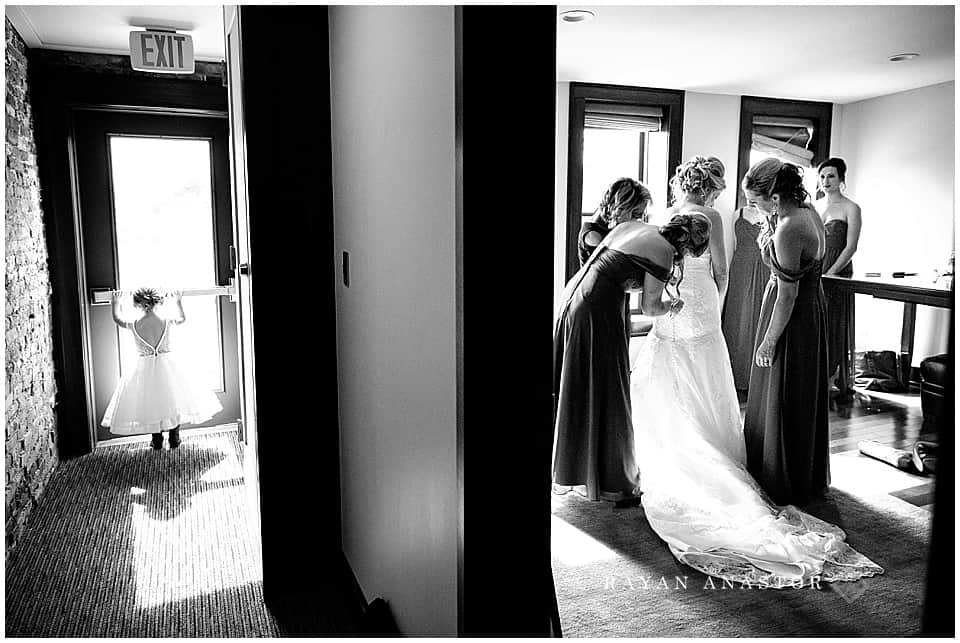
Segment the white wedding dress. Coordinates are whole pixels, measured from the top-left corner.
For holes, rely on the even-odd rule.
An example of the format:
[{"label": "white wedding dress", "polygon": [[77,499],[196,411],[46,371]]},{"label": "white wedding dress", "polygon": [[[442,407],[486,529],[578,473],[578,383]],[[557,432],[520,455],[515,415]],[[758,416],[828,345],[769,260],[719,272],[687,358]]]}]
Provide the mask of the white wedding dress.
[{"label": "white wedding dress", "polygon": [[728,352],[722,335],[718,292],[711,273],[709,251],[699,258],[687,256],[679,289],[684,306],[678,314],[658,316],[637,357],[631,375],[631,398],[637,459],[640,469],[641,501],[651,528],[665,541],[678,560],[706,574],[732,582],[763,587],[797,587],[823,581],[853,580],[882,573],[883,569],[847,545],[843,530],[792,507],[773,505],[745,468],[746,456],[739,410]]}]

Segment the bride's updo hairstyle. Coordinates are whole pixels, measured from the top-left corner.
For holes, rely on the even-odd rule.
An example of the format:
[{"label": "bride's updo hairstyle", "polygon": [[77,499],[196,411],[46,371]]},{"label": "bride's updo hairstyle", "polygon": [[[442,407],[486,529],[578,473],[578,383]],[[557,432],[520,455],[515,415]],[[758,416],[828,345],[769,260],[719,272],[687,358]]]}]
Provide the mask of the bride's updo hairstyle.
[{"label": "bride's updo hairstyle", "polygon": [[609,225],[618,223],[622,212],[630,210],[639,205],[643,205],[644,214],[641,220],[647,222],[646,209],[652,201],[652,196],[649,190],[640,182],[630,178],[620,178],[612,183],[605,193],[598,208],[601,219]]},{"label": "bride's updo hairstyle", "polygon": [[803,185],[803,177],[801,169],[794,164],[782,162],[778,159],[771,157],[757,163],[749,169],[742,182],[742,189],[762,194],[769,198],[776,194],[780,195],[781,199],[791,201],[798,205],[802,204],[809,199],[809,194]]},{"label": "bride's updo hairstyle", "polygon": [[671,243],[675,250],[674,259],[674,270],[677,292],[673,296],[678,296],[680,282],[683,278],[683,257],[688,253],[694,256],[700,256],[707,248],[709,243],[712,225],[708,217],[700,212],[683,212],[673,216],[669,222],[659,228],[660,234]]},{"label": "bride's updo hairstyle", "polygon": [[722,162],[715,157],[696,156],[677,167],[675,173],[670,182],[675,202],[681,199],[681,195],[691,195],[702,203],[711,192],[723,190],[726,186],[724,178],[725,168]]}]

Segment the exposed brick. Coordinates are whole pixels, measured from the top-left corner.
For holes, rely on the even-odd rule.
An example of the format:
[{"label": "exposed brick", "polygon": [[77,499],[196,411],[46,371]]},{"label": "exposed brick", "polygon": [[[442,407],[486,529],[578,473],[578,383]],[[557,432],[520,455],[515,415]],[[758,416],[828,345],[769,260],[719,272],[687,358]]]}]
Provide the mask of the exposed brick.
[{"label": "exposed brick", "polygon": [[49,299],[51,290],[35,153],[34,129],[27,82],[26,46],[7,19],[5,23],[6,47],[6,80],[5,247],[5,312],[6,436],[5,516],[7,557],[17,544],[31,511],[35,508],[57,463],[54,370]]}]

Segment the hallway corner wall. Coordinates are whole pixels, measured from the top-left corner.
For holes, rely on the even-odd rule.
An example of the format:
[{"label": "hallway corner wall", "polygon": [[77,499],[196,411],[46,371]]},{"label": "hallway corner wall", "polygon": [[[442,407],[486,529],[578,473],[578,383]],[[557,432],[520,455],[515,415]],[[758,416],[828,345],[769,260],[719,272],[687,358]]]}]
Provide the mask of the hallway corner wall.
[{"label": "hallway corner wall", "polygon": [[[344,552],[368,601],[378,596],[386,600],[404,635],[457,635],[457,458],[455,260],[455,75],[454,7],[388,7],[332,6],[330,18],[335,245],[337,268],[337,322],[341,423],[342,534]],[[350,286],[344,286],[341,252],[350,253]]]},{"label": "hallway corner wall", "polygon": [[56,392],[52,346],[52,326],[47,245],[41,205],[33,119],[27,80],[27,47],[8,19],[5,23],[6,53],[5,76],[6,87],[5,242],[5,335],[6,496],[5,515],[7,558],[16,546],[28,517],[37,504],[57,463],[55,402]]}]

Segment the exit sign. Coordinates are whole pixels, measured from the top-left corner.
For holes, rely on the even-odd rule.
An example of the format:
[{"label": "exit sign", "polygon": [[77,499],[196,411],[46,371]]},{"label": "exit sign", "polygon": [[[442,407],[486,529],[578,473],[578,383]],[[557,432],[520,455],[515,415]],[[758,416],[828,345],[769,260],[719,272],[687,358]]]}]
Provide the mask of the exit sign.
[{"label": "exit sign", "polygon": [[194,74],[194,54],[192,37],[170,31],[155,31],[149,30],[130,32],[129,37],[131,63],[133,70],[164,73],[183,74]]}]

